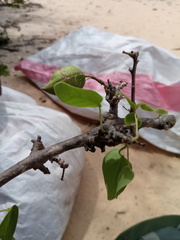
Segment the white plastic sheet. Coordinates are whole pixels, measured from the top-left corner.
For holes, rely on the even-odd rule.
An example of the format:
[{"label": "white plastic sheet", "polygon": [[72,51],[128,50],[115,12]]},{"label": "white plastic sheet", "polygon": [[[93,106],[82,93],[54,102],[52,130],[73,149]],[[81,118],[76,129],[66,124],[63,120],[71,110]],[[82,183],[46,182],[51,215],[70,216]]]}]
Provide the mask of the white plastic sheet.
[{"label": "white plastic sheet", "polygon": [[[132,37],[122,36],[102,31],[93,27],[83,27],[61,39],[51,46],[31,56],[27,59],[20,62],[14,69],[20,70],[30,78],[37,86],[42,87],[48,82],[53,72],[59,68],[68,65],[73,65],[78,67],[85,72],[96,76],[106,81],[110,79],[113,83],[118,84],[120,80],[128,82],[128,87],[124,89],[124,93],[130,96],[130,81],[131,77],[127,69],[132,65],[132,60],[127,55],[123,55],[121,51],[139,51],[140,55],[136,79],[136,102],[144,102],[155,108],[161,107],[169,111],[169,113],[176,116],[177,122],[175,126],[168,131],[149,129],[144,129],[140,130],[141,137],[158,147],[171,152],[180,153],[180,106],[179,102],[180,84],[180,58],[163,49],[143,40]],[[57,97],[49,96],[72,112],[92,119],[98,119],[98,109],[94,108],[78,108],[66,105],[59,101]],[[85,87],[97,91],[104,96],[103,88],[94,81],[87,81]],[[121,117],[128,113],[121,106],[126,105],[125,101],[121,101],[119,108],[119,114]],[[102,104],[102,112],[108,112],[108,103],[104,100]],[[140,116],[154,116],[154,115],[140,111]]]},{"label": "white plastic sheet", "polygon": [[[8,208],[15,204],[19,206],[19,218],[15,238],[18,240],[51,240],[60,240],[68,222],[81,176],[81,172],[84,164],[84,158],[83,149],[76,149],[68,152],[61,154],[62,159],[69,163],[69,168],[66,169],[64,181],[60,181],[62,170],[56,163],[46,163],[46,166],[50,169],[51,175],[45,175],[38,170],[30,170],[22,174],[9,182],[0,189],[0,209]],[[80,134],[80,130],[66,114],[36,105],[33,99],[23,94],[3,86],[3,94],[0,99],[0,172],[2,172],[29,155],[32,146],[31,139],[36,139],[37,135],[41,135],[43,143],[46,147],[60,141],[68,139],[76,135]],[[3,216],[0,212],[0,221]]]}]

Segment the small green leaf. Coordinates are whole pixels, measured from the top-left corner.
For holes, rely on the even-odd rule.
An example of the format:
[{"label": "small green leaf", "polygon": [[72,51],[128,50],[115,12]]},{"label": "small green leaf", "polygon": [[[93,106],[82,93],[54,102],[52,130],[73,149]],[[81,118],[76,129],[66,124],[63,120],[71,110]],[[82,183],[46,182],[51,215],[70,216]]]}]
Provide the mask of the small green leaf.
[{"label": "small green leaf", "polygon": [[132,113],[127,114],[124,119],[124,123],[128,126],[132,124],[135,124],[136,123],[136,119],[137,117],[138,127],[139,128],[141,126],[142,122],[137,115],[137,113],[136,115],[133,111]]},{"label": "small green leaf", "polygon": [[119,149],[114,149],[109,152],[106,155],[103,160],[103,164],[102,166],[105,184],[106,184],[107,194],[108,200],[111,200],[118,197],[119,194],[123,192],[126,187],[132,180],[134,176],[134,174],[132,170],[132,166],[130,162],[122,155]]},{"label": "small green leaf", "polygon": [[124,123],[128,126],[134,123],[135,123],[135,115],[132,111],[132,113],[127,114],[124,119]]},{"label": "small green leaf", "polygon": [[85,77],[86,77],[82,71],[78,68],[74,66],[66,66],[54,72],[50,80],[42,89],[46,91],[51,94],[55,94],[54,90],[54,86],[58,83],[60,82],[64,82],[68,84],[76,87],[83,88],[83,87],[85,83]]},{"label": "small green leaf", "polygon": [[136,104],[129,99],[126,95],[121,92],[121,93],[126,99],[129,104],[133,110],[134,111],[137,109]]},{"label": "small green leaf", "polygon": [[139,103],[138,105],[137,103],[137,108],[140,107],[144,110],[147,111],[155,112],[161,115],[165,115],[169,113],[168,112],[164,110],[159,108],[157,109],[153,109],[144,103]]},{"label": "small green leaf", "polygon": [[11,240],[13,239],[13,235],[15,231],[17,223],[18,217],[18,208],[15,204],[14,206],[11,207],[13,208],[10,208],[7,214],[3,220],[0,225],[0,239],[5,240]]},{"label": "small green leaf", "polygon": [[121,93],[126,99],[134,112],[136,111],[138,107],[140,107],[144,110],[146,111],[150,111],[155,112],[161,115],[165,115],[169,113],[163,109],[157,108],[159,109],[153,109],[149,106],[144,103],[142,103],[136,104],[131,101],[125,94]]},{"label": "small green leaf", "polygon": [[103,99],[101,95],[96,92],[92,90],[83,89],[75,87],[63,82],[59,83],[54,86],[55,93],[61,101],[65,103],[73,106],[82,107],[101,107],[101,103]]}]

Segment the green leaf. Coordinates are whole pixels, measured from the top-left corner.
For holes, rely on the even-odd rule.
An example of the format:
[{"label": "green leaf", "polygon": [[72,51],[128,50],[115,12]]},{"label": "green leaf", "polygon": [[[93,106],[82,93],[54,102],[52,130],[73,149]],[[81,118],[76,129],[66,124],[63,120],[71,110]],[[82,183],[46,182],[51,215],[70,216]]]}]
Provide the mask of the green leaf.
[{"label": "green leaf", "polygon": [[131,101],[125,94],[121,93],[126,99],[133,110],[134,112],[136,111],[138,107],[140,107],[144,110],[146,111],[150,111],[155,112],[161,115],[165,115],[169,113],[163,109],[157,108],[159,109],[153,109],[149,106],[144,103],[142,103],[136,104]]},{"label": "green leaf", "polygon": [[141,126],[142,122],[137,115],[137,113],[136,115],[133,111],[132,113],[127,114],[124,119],[124,123],[128,126],[132,124],[135,124],[136,123],[136,119],[137,117],[138,128]]},{"label": "green leaf", "polygon": [[135,123],[135,116],[134,112],[127,114],[124,119],[124,123],[128,126],[134,123]]},{"label": "green leaf", "polygon": [[129,99],[126,95],[121,92],[121,93],[126,99],[129,104],[133,110],[134,111],[137,109],[136,104]]},{"label": "green leaf", "polygon": [[73,106],[82,107],[101,107],[101,103],[103,99],[101,95],[96,92],[92,90],[83,89],[75,87],[63,82],[59,83],[54,86],[55,93],[61,101],[65,103]]},{"label": "green leaf", "polygon": [[106,155],[103,160],[102,168],[103,170],[104,180],[106,185],[108,201],[118,197],[119,194],[123,192],[127,185],[131,182],[134,177],[134,174],[132,170],[132,166],[130,162],[122,155],[119,149],[114,149],[109,152]]},{"label": "green leaf", "polygon": [[3,220],[0,225],[0,239],[5,240],[11,240],[13,239],[13,235],[15,231],[17,223],[18,217],[18,208],[15,204],[14,206],[11,207],[13,208],[10,208],[7,214]]},{"label": "green leaf", "polygon": [[138,105],[137,103],[137,108],[140,107],[144,110],[146,111],[150,111],[155,112],[161,115],[165,115],[169,113],[168,112],[164,110],[159,108],[157,109],[153,109],[149,106],[144,103],[139,103]]},{"label": "green leaf", "polygon": [[53,73],[53,74],[50,80],[42,89],[46,91],[51,94],[55,94],[54,89],[54,87],[57,83],[64,82],[75,87],[83,88],[83,87],[85,83],[85,77],[86,77],[82,71],[78,68],[74,66],[65,66]]}]

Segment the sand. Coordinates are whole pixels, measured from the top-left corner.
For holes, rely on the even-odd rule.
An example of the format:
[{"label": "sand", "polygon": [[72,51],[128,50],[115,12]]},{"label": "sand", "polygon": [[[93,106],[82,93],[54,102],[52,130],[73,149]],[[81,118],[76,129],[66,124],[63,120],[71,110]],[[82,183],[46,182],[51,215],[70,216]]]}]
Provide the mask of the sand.
[{"label": "sand", "polygon": [[[25,77],[22,73],[13,71],[13,67],[20,59],[25,58],[50,45],[60,38],[72,31],[83,26],[93,26],[106,31],[123,35],[141,38],[168,50],[180,57],[180,4],[179,0],[138,0],[75,0],[57,1],[39,0],[28,2],[28,6],[24,9],[17,10],[4,8],[0,8],[0,25],[5,27],[12,41],[7,50],[1,50],[0,55],[2,61],[9,66],[12,75],[2,79],[3,85],[7,86],[30,95],[36,100],[37,104],[68,113],[67,111],[57,105],[29,81]],[[82,177],[82,179],[68,226],[63,238],[63,240],[85,240],[102,239],[106,240],[113,239],[121,232],[137,222],[150,218],[162,215],[173,214],[180,214],[180,188],[179,190],[180,171],[179,158],[174,154],[163,151],[147,143],[145,148],[137,147],[131,147],[131,159],[136,177],[123,194],[116,200],[112,201],[108,201],[106,197],[106,193],[101,170],[101,160],[103,157],[99,150],[95,154],[91,153],[86,153],[86,162]],[[84,131],[94,126],[94,123],[89,120],[70,114],[73,119]]]}]

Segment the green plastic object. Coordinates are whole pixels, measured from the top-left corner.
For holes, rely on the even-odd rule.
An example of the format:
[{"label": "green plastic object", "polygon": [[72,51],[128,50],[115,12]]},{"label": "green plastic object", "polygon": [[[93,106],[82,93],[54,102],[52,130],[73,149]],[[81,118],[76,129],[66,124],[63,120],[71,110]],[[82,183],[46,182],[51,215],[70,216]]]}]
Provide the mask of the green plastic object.
[{"label": "green plastic object", "polygon": [[[176,228],[179,224],[180,227],[180,215],[166,215],[168,216],[163,216],[147,220],[137,224],[131,227],[125,231],[120,234],[115,240],[139,240],[143,239],[142,237],[147,234],[153,232],[158,234],[158,231],[165,229],[164,231],[166,231],[166,238],[159,237],[160,240],[168,239],[168,236],[169,238],[169,240],[174,240],[172,239],[180,240],[180,232],[179,230],[179,235],[177,238],[177,233]],[[169,231],[168,233],[168,228],[172,230],[171,226],[172,227],[176,230],[175,231],[176,236],[173,238],[172,231]]]}]

